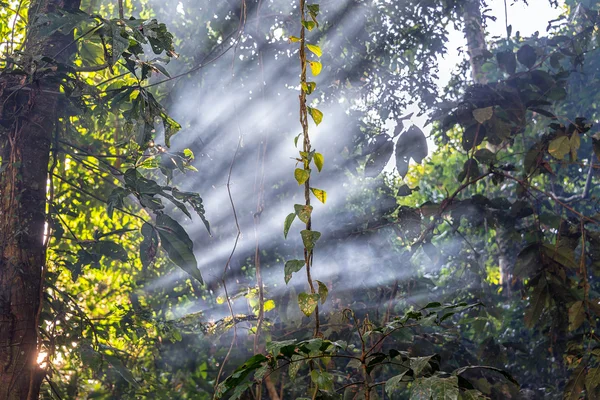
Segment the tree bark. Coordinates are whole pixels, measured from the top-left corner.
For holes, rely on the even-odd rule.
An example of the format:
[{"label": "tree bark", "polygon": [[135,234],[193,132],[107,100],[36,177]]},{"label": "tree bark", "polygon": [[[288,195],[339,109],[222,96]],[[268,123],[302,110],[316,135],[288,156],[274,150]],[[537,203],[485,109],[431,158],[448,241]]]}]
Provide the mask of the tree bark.
[{"label": "tree bark", "polygon": [[32,0],[29,10],[29,25],[22,60],[26,71],[30,71],[30,75],[0,75],[0,141],[2,161],[0,176],[0,400],[11,399],[35,399],[39,397],[40,386],[45,373],[37,364],[38,348],[38,327],[46,253],[44,243],[46,204],[47,172],[52,139],[59,116],[58,82],[48,83],[49,75],[36,75],[33,71],[49,63],[40,60],[40,54],[64,63],[73,53],[73,35],[56,32],[48,37],[42,37],[35,26],[38,15],[46,15],[56,10],[74,11],[79,8],[80,0]]},{"label": "tree bark", "polygon": [[463,7],[464,34],[467,41],[467,45],[471,70],[472,78],[475,83],[484,84],[486,81],[482,70],[482,66],[485,60],[484,55],[486,48],[485,36],[483,26],[483,20],[480,7],[480,0],[466,0]]},{"label": "tree bark", "polygon": [[[472,77],[475,84],[486,84],[487,82],[482,67],[485,60],[484,54],[486,49],[485,33],[483,27],[483,21],[480,0],[466,0],[463,7],[464,34],[466,38]],[[511,233],[515,227],[515,220],[508,218],[504,221],[499,221],[496,225],[496,240],[499,250],[498,261],[500,276],[500,284],[506,288],[508,294],[510,294],[511,287],[510,282],[512,270],[515,260],[514,250],[515,246]],[[487,148],[493,152],[497,152],[498,148],[488,143]]]}]

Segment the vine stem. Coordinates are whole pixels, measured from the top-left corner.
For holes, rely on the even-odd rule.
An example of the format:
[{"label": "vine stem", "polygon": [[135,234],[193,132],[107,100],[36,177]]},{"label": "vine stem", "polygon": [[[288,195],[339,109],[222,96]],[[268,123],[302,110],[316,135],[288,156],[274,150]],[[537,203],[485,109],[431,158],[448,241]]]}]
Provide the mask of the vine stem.
[{"label": "vine stem", "polygon": [[[303,141],[303,152],[308,155],[311,150],[311,146],[308,125],[308,112],[306,102],[306,92],[301,88],[307,84],[307,65],[305,44],[306,30],[304,25],[305,21],[305,12],[306,0],[300,0],[301,25],[299,54],[301,65],[301,86],[299,98],[300,102],[300,122],[302,127]],[[313,261],[313,250],[304,247],[304,256],[308,283],[312,294],[316,293],[311,273],[311,268]],[[310,174],[309,178],[305,181],[304,186],[305,205],[310,207]],[[315,324],[314,337],[320,337],[320,330],[319,309],[317,304],[315,311]],[[309,214],[306,224],[306,230],[311,232],[312,224],[312,219]],[[303,161],[303,170],[310,172],[309,163],[308,158]]]}]

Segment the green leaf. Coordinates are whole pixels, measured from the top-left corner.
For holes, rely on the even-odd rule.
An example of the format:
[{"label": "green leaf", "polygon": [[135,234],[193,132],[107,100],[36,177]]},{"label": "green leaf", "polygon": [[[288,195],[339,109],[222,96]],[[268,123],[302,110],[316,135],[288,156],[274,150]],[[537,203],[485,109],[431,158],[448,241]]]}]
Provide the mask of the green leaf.
[{"label": "green leaf", "polygon": [[308,94],[309,95],[313,93],[317,86],[315,82],[302,82],[301,84],[302,90]]},{"label": "green leaf", "polygon": [[515,55],[511,49],[506,51],[500,52],[496,54],[497,61],[500,67],[506,71],[509,75],[515,74],[517,65]]},{"label": "green leaf", "polygon": [[322,154],[320,153],[315,153],[313,157],[313,159],[318,171],[321,172],[322,169],[324,165],[324,158]]},{"label": "green leaf", "polygon": [[319,110],[315,108],[307,107],[308,111],[316,125],[318,126],[322,121],[323,117],[323,113]]},{"label": "green leaf", "polygon": [[419,376],[426,368],[429,368],[429,362],[432,360],[433,356],[427,356],[423,357],[411,357],[410,360],[410,367],[413,371],[415,377]]},{"label": "green leaf", "polygon": [[525,324],[530,330],[537,323],[545,307],[548,297],[546,281],[542,279],[538,283],[535,287],[530,297],[529,306],[526,311],[524,318]]},{"label": "green leaf", "polygon": [[489,106],[491,107],[477,109],[473,110],[472,114],[476,121],[482,124],[487,121],[491,119],[493,115],[493,107]]},{"label": "green leaf", "polygon": [[319,298],[320,298],[319,294],[308,294],[303,292],[298,295],[298,303],[301,310],[306,316],[310,316],[315,310],[318,304]]},{"label": "green leaf", "polygon": [[572,160],[575,161],[577,160],[577,152],[580,147],[581,143],[580,137],[579,133],[575,132],[574,132],[570,138],[569,142],[570,146],[570,151]]},{"label": "green leaf", "polygon": [[495,154],[491,151],[485,148],[481,149],[480,149],[475,152],[474,156],[480,163],[485,164],[491,164],[496,162],[496,154]]},{"label": "green leaf", "polygon": [[112,55],[110,61],[110,66],[115,65],[121,56],[124,51],[129,47],[129,40],[121,35],[123,29],[115,23],[110,23],[111,30],[112,48]]},{"label": "green leaf", "polygon": [[302,222],[307,223],[309,221],[313,208],[311,205],[307,205],[295,204],[294,207],[296,215],[297,215]]},{"label": "green leaf", "polygon": [[291,226],[296,216],[296,213],[290,213],[286,218],[284,224],[284,238],[287,238],[288,233]]},{"label": "green leaf", "polygon": [[125,366],[119,357],[112,355],[107,354],[103,354],[104,357],[110,365],[112,367],[116,370],[118,374],[122,376],[127,382],[136,387],[140,387],[139,383],[136,380],[134,376],[131,371],[127,368]]},{"label": "green leaf", "polygon": [[480,176],[480,172],[478,162],[474,159],[467,159],[464,164],[462,172],[458,176],[458,182],[462,182],[466,180],[468,182]]},{"label": "green leaf", "polygon": [[327,195],[326,191],[319,189],[314,188],[310,188],[310,189],[317,199],[324,204],[325,204],[327,199]]},{"label": "green leaf", "polygon": [[479,146],[483,141],[486,136],[487,131],[484,125],[477,123],[466,128],[463,134],[462,139],[462,145],[464,150],[468,151],[475,147]]},{"label": "green leaf", "polygon": [[454,376],[447,378],[441,378],[437,376],[433,376],[428,378],[422,378],[418,379],[413,383],[410,400],[429,400],[433,399],[438,400],[457,400],[459,394],[458,381],[458,377]]},{"label": "green leaf", "polygon": [[568,311],[569,323],[569,330],[574,331],[578,329],[583,323],[585,318],[585,307],[583,301],[577,301],[572,304]]},{"label": "green leaf", "polygon": [[306,44],[306,47],[313,53],[318,57],[321,57],[322,55],[322,51],[320,47],[316,45],[310,44]]},{"label": "green leaf", "polygon": [[284,270],[284,275],[285,283],[288,284],[292,277],[292,274],[299,271],[303,268],[305,264],[305,260],[289,260],[285,263]]},{"label": "green leaf", "polygon": [[294,174],[295,178],[297,181],[299,185],[301,185],[305,183],[310,177],[310,170],[296,168]]},{"label": "green leaf", "polygon": [[586,377],[585,382],[585,386],[588,393],[592,393],[600,384],[600,367],[595,367],[597,368],[590,368]]},{"label": "green leaf", "polygon": [[406,383],[403,383],[402,380],[407,372],[408,372],[408,370],[387,380],[385,386],[385,392],[387,393],[388,397],[392,398],[392,395],[395,391],[400,389],[406,385]]},{"label": "green leaf", "polygon": [[585,385],[585,381],[586,373],[585,374],[586,367],[585,363],[581,362],[577,368],[573,371],[565,387],[563,399],[568,400],[576,400],[580,399],[584,389]]},{"label": "green leaf", "polygon": [[193,250],[193,243],[187,233],[179,223],[168,216],[164,214],[159,214],[156,219],[156,225],[160,238],[162,247],[173,262],[203,285],[203,280],[200,271],[198,270],[197,263]]},{"label": "green leaf", "polygon": [[330,373],[316,369],[311,370],[311,378],[312,382],[318,385],[319,389],[329,391],[333,390],[333,377]]},{"label": "green leaf", "polygon": [[318,280],[316,281],[318,284],[318,293],[320,297],[321,301],[321,304],[324,304],[328,296],[328,287],[322,282]]},{"label": "green leaf", "polygon": [[128,260],[128,255],[126,250],[120,245],[112,241],[98,241],[93,244],[91,250],[95,253],[109,258],[115,260],[123,261],[124,262]]},{"label": "green leaf", "polygon": [[309,66],[310,64],[311,71],[314,76],[318,76],[321,72],[322,68],[322,64],[320,62],[316,61],[309,61]]},{"label": "green leaf", "polygon": [[557,138],[556,138],[550,142],[548,148],[548,152],[555,158],[560,160],[564,159],[565,155],[569,153],[571,149],[570,139],[566,136],[562,136]]},{"label": "green leaf", "polygon": [[303,242],[304,246],[309,252],[313,249],[315,244],[319,239],[321,237],[321,233],[317,231],[307,230],[303,230],[301,231],[301,235]]},{"label": "green leaf", "polygon": [[531,45],[525,44],[519,49],[517,53],[517,57],[518,61],[526,67],[531,68],[534,66],[537,59],[537,55],[535,50]]},{"label": "green leaf", "polygon": [[315,28],[316,24],[315,22],[311,21],[302,21],[302,25],[308,30],[311,31]]},{"label": "green leaf", "polygon": [[310,13],[314,14],[315,16],[319,14],[320,8],[319,4],[310,4],[306,6]]}]

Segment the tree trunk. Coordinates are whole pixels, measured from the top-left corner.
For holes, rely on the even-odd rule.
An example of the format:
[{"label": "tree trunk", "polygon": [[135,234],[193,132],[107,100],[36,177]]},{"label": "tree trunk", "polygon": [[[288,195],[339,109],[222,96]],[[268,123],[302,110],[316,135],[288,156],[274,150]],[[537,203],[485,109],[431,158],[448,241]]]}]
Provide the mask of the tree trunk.
[{"label": "tree trunk", "polygon": [[[51,143],[59,113],[58,83],[46,83],[48,76],[0,75],[0,139],[2,162],[0,177],[0,400],[11,399],[37,399],[44,373],[37,364],[38,346],[38,322],[41,305],[43,272],[45,265],[44,233],[45,229],[47,173]],[[39,59],[40,55],[56,58],[58,62],[65,62],[73,52],[73,35],[56,32],[49,37],[41,37],[35,26],[38,15],[46,15],[56,10],[74,11],[79,8],[80,0],[33,0],[29,9],[29,28],[22,58],[26,71],[34,71],[48,63]],[[22,86],[33,81],[32,85]]]},{"label": "tree trunk", "polygon": [[480,6],[480,0],[466,0],[464,4],[463,12],[464,30],[464,34],[467,41],[467,45],[471,70],[472,78],[475,83],[484,84],[486,81],[482,70],[482,66],[485,60],[484,55],[486,48],[485,36],[483,26],[483,21]]},{"label": "tree trunk", "polygon": [[[480,5],[480,0],[466,0],[464,4],[463,14],[464,26],[464,34],[467,42],[472,78],[476,84],[485,84],[486,80],[482,68],[482,66],[485,61],[484,54],[486,50],[485,33],[483,27],[483,20]],[[510,282],[512,270],[515,261],[514,250],[514,240],[511,236],[511,232],[515,229],[515,220],[508,218],[505,222],[498,222],[495,229],[497,233],[496,240],[499,250],[498,261],[500,276],[500,284],[504,286],[509,294],[511,287]],[[488,143],[487,148],[493,152],[497,152],[498,148]]]}]

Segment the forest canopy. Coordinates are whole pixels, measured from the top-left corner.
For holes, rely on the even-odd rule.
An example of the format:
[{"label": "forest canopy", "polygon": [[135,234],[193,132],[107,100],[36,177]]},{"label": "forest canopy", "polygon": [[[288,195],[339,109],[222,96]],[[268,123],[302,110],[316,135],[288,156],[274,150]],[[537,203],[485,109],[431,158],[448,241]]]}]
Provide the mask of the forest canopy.
[{"label": "forest canopy", "polygon": [[[600,59],[600,2],[593,0],[532,1],[516,0],[339,0],[225,0],[0,0],[0,400],[9,399],[367,399],[571,399],[600,399],[600,288],[599,118]],[[539,15],[553,15],[538,32],[520,33]]]}]

